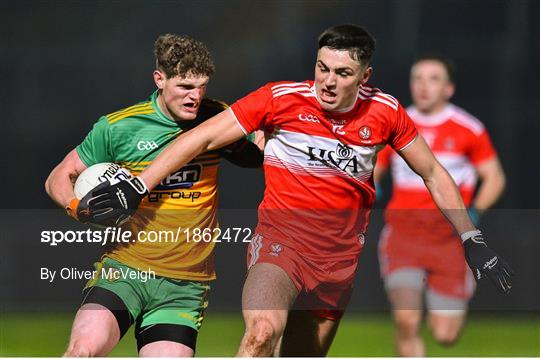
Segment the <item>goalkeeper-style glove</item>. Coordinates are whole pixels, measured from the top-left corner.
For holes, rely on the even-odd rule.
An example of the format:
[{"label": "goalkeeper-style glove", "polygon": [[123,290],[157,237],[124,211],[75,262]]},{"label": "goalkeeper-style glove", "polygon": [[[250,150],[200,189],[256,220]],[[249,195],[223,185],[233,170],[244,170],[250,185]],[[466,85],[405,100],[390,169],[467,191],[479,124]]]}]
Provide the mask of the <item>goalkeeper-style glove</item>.
[{"label": "goalkeeper-style glove", "polygon": [[83,223],[90,223],[105,226],[119,226],[129,219],[131,215],[135,212],[142,200],[149,191],[143,181],[137,177],[120,181],[113,185],[106,181],[97,186],[81,199],[76,208],[76,216],[79,221]]},{"label": "goalkeeper-style glove", "polygon": [[514,274],[510,266],[505,261],[486,245],[480,230],[465,232],[461,236],[464,245],[466,261],[473,272],[477,281],[487,275],[500,292],[505,294],[509,293],[512,287],[511,278]]}]

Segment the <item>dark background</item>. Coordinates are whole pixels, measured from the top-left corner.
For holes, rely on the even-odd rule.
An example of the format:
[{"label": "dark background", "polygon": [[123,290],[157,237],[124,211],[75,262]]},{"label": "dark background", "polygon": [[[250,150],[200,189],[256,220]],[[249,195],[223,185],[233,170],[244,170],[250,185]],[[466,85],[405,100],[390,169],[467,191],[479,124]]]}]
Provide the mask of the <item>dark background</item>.
[{"label": "dark background", "polygon": [[[508,187],[496,210],[484,219],[483,225],[493,246],[507,257],[519,274],[516,292],[502,302],[488,286],[476,298],[479,307],[530,309],[539,306],[540,249],[538,245],[540,129],[539,73],[540,53],[540,2],[532,0],[498,1],[389,0],[370,1],[3,1],[0,5],[0,104],[2,111],[2,173],[0,177],[3,251],[0,257],[2,302],[8,308],[31,308],[37,296],[50,299],[43,304],[75,303],[81,283],[63,284],[62,290],[41,284],[27,286],[38,277],[31,261],[41,257],[58,262],[77,259],[79,265],[90,266],[98,249],[80,251],[76,246],[60,250],[40,244],[36,229],[69,220],[63,217],[50,220],[54,205],[44,192],[43,183],[53,167],[82,140],[99,116],[145,99],[153,90],[153,41],[164,32],[187,34],[206,43],[214,58],[217,71],[210,84],[208,96],[231,102],[269,81],[310,79],[313,75],[317,36],[330,25],[349,22],[365,26],[379,42],[373,61],[374,73],[371,82],[408,105],[408,71],[414,56],[423,52],[440,52],[452,58],[458,64],[457,91],[453,101],[483,121],[490,132],[508,177]],[[261,173],[254,170],[237,170],[226,164],[222,167],[220,203],[224,217],[240,209],[256,209],[264,187]],[[381,222],[376,212],[361,265],[355,307],[380,307],[384,300],[377,272],[376,243]],[[243,278],[244,250],[229,246],[218,251],[218,265],[223,281],[217,281],[214,293],[238,293]],[[21,273],[25,274],[29,282],[22,286]],[[237,303],[237,295],[229,303]]]}]

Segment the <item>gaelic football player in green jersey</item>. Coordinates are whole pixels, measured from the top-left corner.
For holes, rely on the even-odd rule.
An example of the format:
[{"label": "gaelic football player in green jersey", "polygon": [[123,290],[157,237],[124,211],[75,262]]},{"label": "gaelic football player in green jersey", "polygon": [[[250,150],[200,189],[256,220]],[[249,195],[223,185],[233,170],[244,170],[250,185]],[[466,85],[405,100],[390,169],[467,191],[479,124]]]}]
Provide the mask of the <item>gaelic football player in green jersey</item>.
[{"label": "gaelic football player in green jersey", "polygon": [[[176,241],[164,242],[137,241],[128,245],[108,248],[96,266],[96,277],[89,281],[84,290],[82,305],[75,317],[66,356],[103,356],[110,352],[132,324],[136,324],[135,333],[140,356],[193,356],[198,330],[202,322],[209,288],[209,281],[215,279],[213,256],[214,243],[189,241],[186,237]],[[157,90],[145,101],[101,117],[81,144],[71,151],[51,173],[46,182],[46,189],[51,198],[77,219],[76,210],[78,203],[73,191],[73,180],[86,168],[97,163],[114,162],[126,167],[135,175],[151,164],[154,158],[180,134],[222,111],[226,106],[220,102],[205,98],[206,86],[215,69],[209,54],[203,43],[185,36],[165,35],[157,39],[154,49],[156,65],[153,75]],[[188,164],[172,173],[144,199],[139,212],[125,225],[131,232],[170,230],[181,228],[217,228],[217,171],[221,157],[243,167],[259,167],[262,163],[262,153],[255,144],[243,139],[220,150],[203,153]]]}]

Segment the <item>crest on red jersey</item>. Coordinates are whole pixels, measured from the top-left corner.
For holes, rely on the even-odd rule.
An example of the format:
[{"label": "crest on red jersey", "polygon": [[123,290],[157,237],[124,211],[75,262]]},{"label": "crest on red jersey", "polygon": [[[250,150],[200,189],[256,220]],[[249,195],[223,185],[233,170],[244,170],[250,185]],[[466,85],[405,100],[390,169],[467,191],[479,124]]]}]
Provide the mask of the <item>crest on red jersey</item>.
[{"label": "crest on red jersey", "polygon": [[283,249],[283,247],[278,243],[272,243],[270,247],[270,255],[274,256],[278,256],[279,254]]},{"label": "crest on red jersey", "polygon": [[359,131],[359,135],[361,139],[366,140],[370,138],[371,136],[371,129],[367,126],[362,126]]}]

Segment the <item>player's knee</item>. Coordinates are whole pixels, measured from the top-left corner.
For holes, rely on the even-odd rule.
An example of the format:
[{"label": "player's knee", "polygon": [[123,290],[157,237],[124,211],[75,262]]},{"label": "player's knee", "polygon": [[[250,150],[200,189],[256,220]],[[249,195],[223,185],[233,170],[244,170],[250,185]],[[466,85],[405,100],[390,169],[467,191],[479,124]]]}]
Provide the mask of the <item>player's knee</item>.
[{"label": "player's knee", "polygon": [[271,347],[273,342],[276,342],[278,338],[277,334],[279,329],[275,327],[269,319],[265,318],[255,318],[247,331],[248,341],[251,346],[263,348],[264,347]]},{"label": "player's knee", "polygon": [[82,341],[75,341],[71,343],[66,351],[63,356],[66,357],[90,357],[95,356],[96,353],[92,350],[92,348],[91,344],[87,341],[86,341],[80,340]]},{"label": "player's knee", "polygon": [[457,340],[459,336],[459,330],[451,326],[438,325],[432,327],[432,333],[434,338],[438,343],[442,345],[449,346],[453,345]]},{"label": "player's knee", "polygon": [[420,320],[414,315],[396,315],[395,319],[397,330],[400,336],[408,337],[412,337],[417,335],[419,330],[420,324]]},{"label": "player's knee", "polygon": [[80,339],[74,340],[70,343],[66,352],[64,355],[66,357],[90,357],[101,356],[105,354],[102,347],[96,341],[89,337],[81,338]]}]

